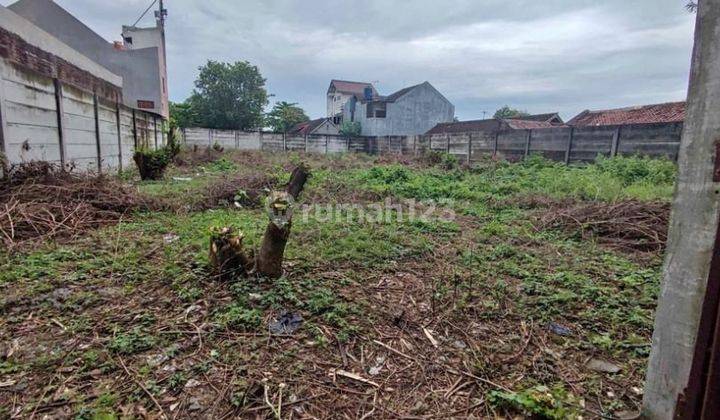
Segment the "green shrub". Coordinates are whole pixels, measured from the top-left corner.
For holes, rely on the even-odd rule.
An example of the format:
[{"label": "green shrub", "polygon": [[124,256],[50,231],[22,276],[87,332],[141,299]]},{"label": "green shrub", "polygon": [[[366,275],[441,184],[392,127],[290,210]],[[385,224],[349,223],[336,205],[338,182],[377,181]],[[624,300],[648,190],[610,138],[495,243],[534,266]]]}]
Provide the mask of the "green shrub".
[{"label": "green shrub", "polygon": [[155,150],[143,149],[137,150],[134,155],[133,158],[138,168],[142,180],[157,180],[162,179],[165,170],[171,161],[173,151],[167,147],[163,147]]}]

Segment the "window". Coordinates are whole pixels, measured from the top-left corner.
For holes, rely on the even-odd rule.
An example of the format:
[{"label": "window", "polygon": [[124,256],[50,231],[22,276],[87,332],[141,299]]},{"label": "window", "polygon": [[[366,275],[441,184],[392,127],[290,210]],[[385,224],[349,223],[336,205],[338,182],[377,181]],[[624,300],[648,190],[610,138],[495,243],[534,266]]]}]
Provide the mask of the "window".
[{"label": "window", "polygon": [[386,102],[368,102],[366,109],[366,118],[386,118]]},{"label": "window", "polygon": [[125,37],[123,38],[125,43],[128,44],[132,45],[133,43],[133,38],[131,37]]}]

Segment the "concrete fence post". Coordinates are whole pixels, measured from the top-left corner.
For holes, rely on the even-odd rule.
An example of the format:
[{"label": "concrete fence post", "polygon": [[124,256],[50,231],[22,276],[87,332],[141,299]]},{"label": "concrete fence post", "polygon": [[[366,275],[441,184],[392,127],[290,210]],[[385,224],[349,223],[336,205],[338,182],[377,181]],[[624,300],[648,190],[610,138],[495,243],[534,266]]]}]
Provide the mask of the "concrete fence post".
[{"label": "concrete fence post", "polygon": [[117,134],[118,148],[118,173],[122,173],[123,167],[122,141],[122,140],[120,103],[116,101],[115,108],[115,113]]},{"label": "concrete fence post", "polygon": [[468,133],[468,142],[467,155],[467,159],[466,161],[468,165],[471,163],[472,147],[472,140],[473,138],[472,133]]},{"label": "concrete fence post", "polygon": [[720,25],[720,0],[704,0],[698,2],[694,45],[685,120],[678,158],[678,175],[670,221],[659,302],[657,308],[643,401],[643,416],[650,419],[715,419],[720,418],[720,316],[720,203],[720,117],[717,111],[720,107],[720,40],[717,30]]},{"label": "concrete fence post", "polygon": [[324,136],[325,140],[325,155],[329,154],[328,153],[328,141],[329,143],[328,136],[326,135]]},{"label": "concrete fence post", "polygon": [[239,133],[238,129],[233,131],[234,135],[234,140],[235,148],[236,150],[240,148],[239,139]]},{"label": "concrete fence post", "polygon": [[569,131],[569,135],[565,154],[565,158],[564,160],[566,165],[570,164],[570,160],[573,142],[574,134],[574,127],[571,127]]},{"label": "concrete fence post", "polygon": [[155,148],[157,151],[158,147],[158,136],[157,121],[157,117],[153,115],[154,131],[154,136]]},{"label": "concrete fence post", "polygon": [[446,136],[446,153],[449,154],[450,152],[450,136],[449,132]]},{"label": "concrete fence post", "polygon": [[498,129],[494,134],[494,140],[492,157],[495,158],[497,155],[498,150],[499,136],[500,132]]},{"label": "concrete fence post", "polygon": [[283,147],[283,151],[287,151],[287,146],[286,133],[284,132],[282,133]]},{"label": "concrete fence post", "polygon": [[65,124],[62,82],[57,78],[53,79],[55,97],[57,118],[59,142],[59,153],[61,165],[64,169],[66,164],[67,154],[65,141],[66,137],[65,130]]},{"label": "concrete fence post", "polygon": [[610,152],[611,157],[613,157],[617,156],[620,141],[621,131],[621,126],[618,126],[615,130],[613,134],[612,142],[611,147],[611,154]]},{"label": "concrete fence post", "polygon": [[96,93],[93,96],[94,117],[95,127],[95,132],[96,148],[97,158],[98,174],[102,173],[102,162],[101,143],[101,139],[99,121],[99,110],[98,97]]},{"label": "concrete fence post", "polygon": [[136,110],[132,108],[132,131],[134,143],[134,149],[138,151],[138,136],[137,129],[136,114]]},{"label": "concrete fence post", "polygon": [[530,151],[530,147],[532,135],[532,130],[528,128],[526,135],[526,140],[524,152],[524,158],[525,160],[528,156]]}]

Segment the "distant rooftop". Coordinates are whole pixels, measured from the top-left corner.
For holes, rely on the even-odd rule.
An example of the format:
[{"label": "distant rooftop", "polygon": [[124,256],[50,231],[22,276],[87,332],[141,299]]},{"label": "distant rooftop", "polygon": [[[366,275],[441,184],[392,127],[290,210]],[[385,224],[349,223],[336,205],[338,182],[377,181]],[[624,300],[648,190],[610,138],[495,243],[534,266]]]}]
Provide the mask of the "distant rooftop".
[{"label": "distant rooftop", "polygon": [[364,91],[366,87],[372,88],[374,96],[380,96],[375,88],[371,83],[340,80],[333,79],[330,84],[330,88],[334,87],[336,91],[362,96],[364,95]]},{"label": "distant rooftop", "polygon": [[584,111],[569,121],[567,125],[578,126],[596,126],[659,123],[672,123],[683,122],[685,117],[685,102],[672,102],[666,103],[613,109],[592,111],[588,110]]}]

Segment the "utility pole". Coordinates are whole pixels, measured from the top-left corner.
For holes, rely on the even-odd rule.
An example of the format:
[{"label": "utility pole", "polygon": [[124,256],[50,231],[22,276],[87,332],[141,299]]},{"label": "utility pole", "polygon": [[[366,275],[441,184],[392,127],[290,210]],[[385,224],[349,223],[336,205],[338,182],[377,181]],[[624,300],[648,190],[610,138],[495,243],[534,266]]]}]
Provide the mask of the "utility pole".
[{"label": "utility pole", "polygon": [[649,419],[720,419],[720,310],[718,306],[720,298],[720,115],[717,111],[720,107],[720,37],[716,29],[720,26],[720,0],[701,0],[698,6],[687,108],[678,160],[679,170],[672,211],[659,301],[655,320],[651,351],[643,403],[643,415]]}]

